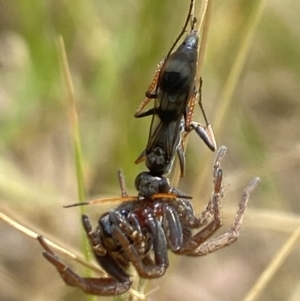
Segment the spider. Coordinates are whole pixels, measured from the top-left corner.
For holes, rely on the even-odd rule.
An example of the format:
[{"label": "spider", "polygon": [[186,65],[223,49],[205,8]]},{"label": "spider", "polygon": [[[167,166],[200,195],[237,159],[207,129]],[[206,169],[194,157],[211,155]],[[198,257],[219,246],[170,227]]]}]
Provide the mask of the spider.
[{"label": "spider", "polygon": [[[82,222],[94,255],[99,264],[107,273],[109,277],[93,278],[81,277],[63,263],[46,243],[41,235],[38,240],[44,249],[43,256],[56,268],[64,282],[70,286],[77,287],[88,294],[107,296],[123,294],[131,287],[132,281],[126,270],[131,264],[136,270],[140,277],[149,279],[162,277],[169,265],[168,258],[168,250],[180,255],[195,256],[203,256],[231,244],[238,238],[244,214],[251,191],[255,188],[260,179],[254,178],[244,190],[240,199],[236,216],[230,229],[218,237],[210,238],[222,224],[220,206],[223,195],[221,162],[226,152],[226,147],[221,147],[217,153],[213,168],[213,175],[214,187],[212,195],[205,209],[198,218],[195,214],[191,202],[186,198],[170,194],[150,198],[146,197],[129,197],[126,191],[123,175],[119,172],[119,179],[121,190],[121,204],[116,208],[105,213],[100,217],[97,227],[93,230],[88,216],[82,215]],[[117,199],[104,199],[96,202],[113,201]]]}]

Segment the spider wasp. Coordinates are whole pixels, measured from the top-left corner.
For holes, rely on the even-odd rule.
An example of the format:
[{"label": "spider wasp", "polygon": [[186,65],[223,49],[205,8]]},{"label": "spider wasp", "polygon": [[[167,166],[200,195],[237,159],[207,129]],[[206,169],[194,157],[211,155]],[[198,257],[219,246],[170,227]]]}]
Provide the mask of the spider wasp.
[{"label": "spider wasp", "polygon": [[[169,51],[166,57],[159,65],[151,84],[146,92],[146,97],[135,112],[135,117],[139,118],[152,115],[152,119],[149,134],[148,142],[146,148],[134,162],[139,163],[145,159],[146,165],[152,174],[157,174],[161,175],[169,172],[171,168],[173,156],[177,150],[180,166],[181,176],[184,176],[185,160],[183,146],[183,142],[179,134],[188,133],[194,129],[205,143],[212,151],[216,151],[216,144],[212,129],[207,119],[201,100],[201,95],[202,79],[200,79],[199,88],[196,88],[196,74],[198,55],[198,51],[199,33],[194,28],[197,19],[193,16],[195,1],[192,0],[184,27]],[[206,125],[204,126],[191,120],[195,105],[197,99],[205,120]],[[190,32],[184,40],[174,52],[173,51],[176,45],[186,31],[189,23],[191,24],[191,28]],[[154,98],[154,107],[143,112],[143,108]]]}]

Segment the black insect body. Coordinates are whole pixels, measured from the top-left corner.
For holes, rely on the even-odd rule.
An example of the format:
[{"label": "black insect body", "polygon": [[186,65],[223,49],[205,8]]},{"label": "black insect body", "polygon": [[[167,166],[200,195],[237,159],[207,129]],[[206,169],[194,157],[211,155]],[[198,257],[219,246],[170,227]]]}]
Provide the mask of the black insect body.
[{"label": "black insect body", "polygon": [[146,97],[150,99],[155,99],[154,107],[144,112],[136,113],[135,117],[142,117],[156,114],[162,122],[168,122],[182,119],[182,115],[185,115],[189,101],[195,92],[195,83],[196,69],[198,54],[198,31],[192,31],[176,51],[171,54],[163,63],[161,68],[158,73],[158,79],[154,91],[146,91]]},{"label": "black insect body", "polygon": [[[196,21],[193,15],[195,3],[195,0],[191,0],[188,15],[182,30],[166,56],[159,65],[154,77],[146,93],[146,97],[134,114],[136,118],[157,114],[162,122],[167,122],[181,119],[182,115],[185,111],[195,86],[196,67],[198,55],[198,32],[194,28]],[[191,24],[191,28],[190,32],[181,45],[173,52],[174,49],[178,42],[185,33],[189,23]],[[142,112],[151,99],[155,100],[154,108]]]},{"label": "black insect body", "polygon": [[143,171],[136,176],[135,182],[135,186],[139,194],[137,198],[140,199],[148,198],[152,199],[161,198],[161,196],[166,197],[175,197],[187,199],[193,198],[177,189],[171,186],[168,178],[161,176],[157,176],[153,175],[150,171]]},{"label": "black insect body", "polygon": [[[135,163],[139,163],[146,159],[146,166],[156,174],[162,175],[169,172],[172,164],[173,155],[177,150],[181,169],[181,176],[184,175],[185,160],[181,134],[185,131],[187,133],[194,130],[208,146],[213,152],[216,148],[216,144],[212,130],[207,120],[201,101],[201,81],[198,89],[195,81],[198,55],[198,48],[199,34],[197,30],[193,30],[194,22],[192,22],[192,29],[183,42],[172,54],[170,51],[165,60],[162,61],[146,94],[146,98],[141,104],[135,114],[136,118],[152,115],[148,141],[146,148],[136,160]],[[199,99],[199,104],[206,123],[206,127],[191,120],[197,99]],[[154,99],[154,107],[144,111],[142,111],[151,99]],[[188,22],[192,17],[192,1],[187,20],[184,29],[187,27]],[[179,37],[183,35],[182,31]],[[176,45],[174,44],[171,49]]]},{"label": "black insect body", "polygon": [[137,163],[145,159],[145,163],[151,174],[155,176],[161,176],[168,173],[171,169],[174,157],[177,151],[179,156],[181,165],[184,166],[185,158],[183,148],[181,144],[182,141],[181,136],[184,131],[184,124],[183,120],[177,120],[169,122],[161,122],[159,118],[155,114],[154,116],[152,122],[158,121],[157,126],[153,126],[154,124],[152,123],[150,134],[146,150],[142,152],[136,161]]},{"label": "black insect body", "polygon": [[[238,238],[245,209],[251,192],[257,184],[258,178],[254,179],[245,189],[240,200],[236,217],[230,229],[218,237],[210,238],[222,224],[220,211],[221,201],[223,197],[221,161],[227,149],[223,146],[218,152],[213,169],[214,183],[214,190],[206,208],[200,216],[196,218],[191,202],[187,199],[168,195],[161,198],[145,198],[129,197],[126,192],[122,175],[119,174],[122,195],[118,200],[122,202],[118,207],[103,214],[100,218],[97,227],[93,230],[86,214],[82,216],[83,225],[90,242],[93,253],[100,266],[107,272],[108,277],[92,278],[85,278],[78,275],[63,263],[59,259],[50,248],[42,237],[37,238],[45,251],[43,255],[49,262],[53,264],[66,284],[80,289],[89,294],[104,296],[123,294],[130,289],[132,282],[126,269],[131,265],[135,268],[140,277],[149,279],[161,277],[166,271],[169,264],[168,257],[168,250],[180,255],[195,256],[202,256],[215,251],[234,242]],[[106,199],[97,202],[105,202],[110,200]]]},{"label": "black insect body", "polygon": [[148,93],[146,97],[155,99],[154,107],[136,116],[141,117],[149,115],[153,115],[150,128],[148,141],[146,149],[139,157],[136,161],[136,164],[145,158],[148,169],[155,175],[162,175],[168,173],[171,168],[174,155],[177,151],[180,160],[181,174],[184,174],[185,159],[182,144],[181,134],[184,130],[188,131],[187,127],[188,123],[187,117],[188,111],[188,104],[192,97],[197,95],[194,84],[196,73],[196,68],[198,52],[198,35],[197,31],[193,31],[184,41],[174,53],[172,53],[164,63],[159,73],[158,81],[154,93]]}]

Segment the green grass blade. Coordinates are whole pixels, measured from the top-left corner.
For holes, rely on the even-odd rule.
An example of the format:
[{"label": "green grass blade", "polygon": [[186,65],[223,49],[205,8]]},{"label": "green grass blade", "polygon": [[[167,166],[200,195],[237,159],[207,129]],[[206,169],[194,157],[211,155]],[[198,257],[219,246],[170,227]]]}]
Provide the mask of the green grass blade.
[{"label": "green grass blade", "polygon": [[[78,198],[80,202],[86,200],[85,186],[84,182],[83,169],[82,151],[79,130],[78,116],[74,96],[74,90],[72,82],[65,49],[63,39],[61,36],[59,39],[59,51],[61,56],[61,60],[64,78],[67,89],[68,95],[67,99],[68,103],[68,108],[70,123],[73,150],[74,152],[77,183]],[[83,228],[81,232],[82,250],[86,261],[90,261],[91,255],[89,243]],[[98,299],[94,296],[86,295],[86,300],[93,301]],[[81,215],[86,213],[86,210],[84,206],[79,206],[80,214]],[[92,273],[90,269],[86,269],[85,273],[87,277],[91,277]]]}]

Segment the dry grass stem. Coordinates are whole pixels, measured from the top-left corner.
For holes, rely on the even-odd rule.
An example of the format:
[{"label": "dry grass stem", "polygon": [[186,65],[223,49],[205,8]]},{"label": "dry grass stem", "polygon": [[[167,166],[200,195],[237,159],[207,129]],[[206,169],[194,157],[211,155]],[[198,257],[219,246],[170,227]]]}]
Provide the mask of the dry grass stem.
[{"label": "dry grass stem", "polygon": [[[197,65],[196,83],[200,82],[202,68],[204,63],[205,51],[207,44],[208,35],[210,18],[212,8],[212,4],[213,0],[202,0],[200,8],[198,22],[198,32],[200,33],[199,52],[198,56]],[[174,165],[174,170],[172,175],[171,184],[173,187],[177,187],[179,183],[180,179],[180,168],[179,163],[177,158]],[[184,147],[185,153],[187,148],[189,136],[187,136],[184,141]]]},{"label": "dry grass stem", "polygon": [[[71,259],[77,262],[83,266],[101,275],[106,275],[106,273],[97,266],[91,264],[87,262],[75,254],[64,248],[56,244],[50,240],[46,238],[45,239],[46,243],[52,248],[59,253],[70,259]],[[12,219],[5,214],[1,212],[0,213],[0,219],[15,229],[29,237],[32,238],[36,240],[37,238],[40,234],[37,233],[31,230]]]},{"label": "dry grass stem", "polygon": [[255,284],[242,301],[255,301],[263,291],[270,281],[274,275],[278,270],[284,262],[287,257],[293,250],[300,237],[300,224],[298,226],[287,241],[273,258],[269,265],[263,272],[258,279]]}]

